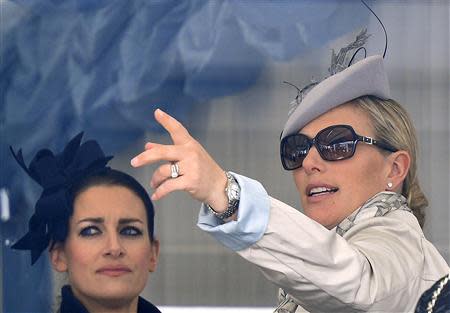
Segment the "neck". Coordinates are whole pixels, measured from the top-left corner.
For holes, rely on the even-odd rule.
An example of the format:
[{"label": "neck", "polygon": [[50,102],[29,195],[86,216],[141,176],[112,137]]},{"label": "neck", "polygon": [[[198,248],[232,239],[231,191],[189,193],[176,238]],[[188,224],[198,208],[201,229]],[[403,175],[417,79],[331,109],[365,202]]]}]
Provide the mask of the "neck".
[{"label": "neck", "polygon": [[74,291],[74,295],[85,307],[89,313],[137,313],[138,301],[138,297],[131,299],[94,299],[86,297],[82,295],[78,294]]},{"label": "neck", "polygon": [[95,303],[85,304],[86,309],[91,313],[137,313],[137,297],[134,301],[126,303],[122,303],[118,304],[114,303],[109,303],[106,305],[102,303]]}]

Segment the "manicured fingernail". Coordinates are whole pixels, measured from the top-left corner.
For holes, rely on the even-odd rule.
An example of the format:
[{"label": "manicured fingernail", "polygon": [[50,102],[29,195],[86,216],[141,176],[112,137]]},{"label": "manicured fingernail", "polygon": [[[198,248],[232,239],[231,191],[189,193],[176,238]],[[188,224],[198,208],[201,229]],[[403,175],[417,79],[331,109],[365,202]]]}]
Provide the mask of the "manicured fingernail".
[{"label": "manicured fingernail", "polygon": [[161,109],[158,108],[157,110],[159,114],[166,115],[167,113]]},{"label": "manicured fingernail", "polygon": [[131,165],[134,167],[136,167],[138,162],[137,158],[133,158],[131,161]]}]

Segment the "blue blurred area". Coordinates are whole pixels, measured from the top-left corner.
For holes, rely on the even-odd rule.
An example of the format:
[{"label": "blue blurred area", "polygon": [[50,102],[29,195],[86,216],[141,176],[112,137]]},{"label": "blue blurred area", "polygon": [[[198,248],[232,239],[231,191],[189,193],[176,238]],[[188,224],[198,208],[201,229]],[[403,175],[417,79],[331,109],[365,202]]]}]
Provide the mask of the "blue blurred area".
[{"label": "blue blurred area", "polygon": [[159,131],[160,127],[153,121],[152,112],[157,107],[163,108],[187,124],[189,108],[194,103],[206,103],[211,99],[243,91],[254,83],[267,62],[290,60],[325,44],[336,37],[359,28],[367,22],[369,13],[359,2],[334,0],[322,1],[287,0],[283,1],[195,0],[110,1],[106,0],[36,0],[0,1],[1,8],[0,77],[0,156],[1,164],[0,187],[8,189],[11,200],[11,218],[7,221],[0,221],[3,256],[3,312],[49,312],[52,299],[50,273],[47,259],[43,258],[31,269],[29,254],[10,250],[5,240],[14,242],[24,234],[39,191],[13,161],[7,146],[23,149],[25,159],[28,163],[36,151],[43,147],[59,150],[77,133],[84,130],[86,139],[96,138],[108,154],[114,154],[149,130]]}]

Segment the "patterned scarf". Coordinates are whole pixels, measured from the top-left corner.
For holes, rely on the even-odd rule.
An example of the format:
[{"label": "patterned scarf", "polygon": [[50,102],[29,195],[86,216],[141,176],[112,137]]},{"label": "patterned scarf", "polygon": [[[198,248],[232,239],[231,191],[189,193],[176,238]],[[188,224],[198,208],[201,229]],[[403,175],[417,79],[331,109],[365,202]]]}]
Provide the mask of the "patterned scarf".
[{"label": "patterned scarf", "polygon": [[370,218],[375,217],[383,216],[392,211],[399,210],[403,210],[411,212],[411,210],[407,205],[406,199],[403,195],[393,192],[388,192],[384,191],[377,194],[371,198],[364,204],[360,208],[356,210],[349,216],[342,221],[336,228],[336,233],[342,236],[352,227],[360,221]]},{"label": "patterned scarf", "polygon": [[[342,221],[336,228],[336,233],[342,237],[348,230],[361,221],[371,218],[382,216],[396,210],[404,210],[409,212],[413,212],[407,205],[406,199],[403,195],[393,192],[388,192],[384,191],[377,194],[364,203],[360,208],[356,210],[349,216]],[[294,313],[300,305],[288,294],[284,290],[280,289],[278,297],[279,303],[278,307],[275,309],[274,313]]]}]

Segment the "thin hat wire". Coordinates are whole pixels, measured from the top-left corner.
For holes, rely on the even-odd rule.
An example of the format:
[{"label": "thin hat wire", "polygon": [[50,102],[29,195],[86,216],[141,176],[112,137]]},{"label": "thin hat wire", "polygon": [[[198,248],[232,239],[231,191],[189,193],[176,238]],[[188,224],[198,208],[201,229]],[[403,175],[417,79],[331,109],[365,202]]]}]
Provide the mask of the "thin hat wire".
[{"label": "thin hat wire", "polygon": [[385,35],[385,48],[383,53],[383,57],[384,59],[387,51],[388,41],[387,33],[386,29],[384,25],[381,21],[380,19],[375,13],[367,4],[364,0],[361,0],[361,1],[369,10],[377,19],[382,27]]}]

